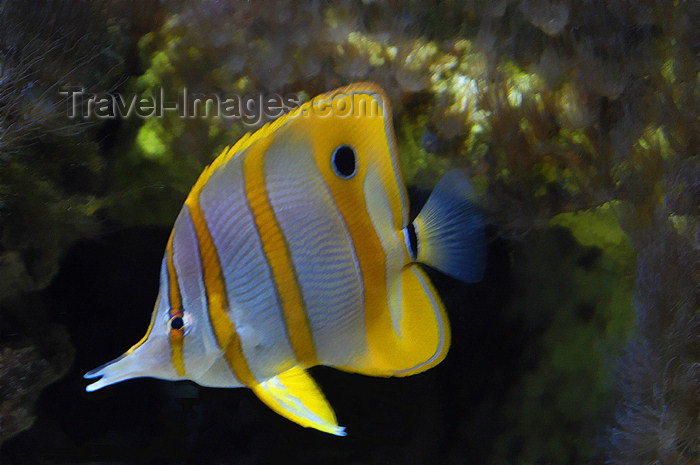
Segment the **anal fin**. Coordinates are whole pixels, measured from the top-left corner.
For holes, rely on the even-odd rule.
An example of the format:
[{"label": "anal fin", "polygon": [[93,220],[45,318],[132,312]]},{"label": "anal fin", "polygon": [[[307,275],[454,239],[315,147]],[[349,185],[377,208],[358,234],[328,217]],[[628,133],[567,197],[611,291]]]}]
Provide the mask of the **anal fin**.
[{"label": "anal fin", "polygon": [[305,369],[300,366],[296,366],[251,388],[254,393],[267,405],[273,410],[284,417],[301,425],[339,436],[346,436],[345,428],[338,426],[334,412],[318,386]]}]

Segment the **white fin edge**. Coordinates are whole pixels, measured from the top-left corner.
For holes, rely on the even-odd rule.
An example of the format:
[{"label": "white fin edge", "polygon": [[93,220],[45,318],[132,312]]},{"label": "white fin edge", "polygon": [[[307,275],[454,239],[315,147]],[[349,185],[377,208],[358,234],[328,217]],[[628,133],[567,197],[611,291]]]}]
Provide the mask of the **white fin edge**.
[{"label": "white fin edge", "polygon": [[345,428],[337,425],[335,414],[315,382],[302,367],[296,366],[284,372],[263,382],[251,387],[255,394],[267,405],[277,413],[305,427],[309,427],[338,436],[346,436]]}]

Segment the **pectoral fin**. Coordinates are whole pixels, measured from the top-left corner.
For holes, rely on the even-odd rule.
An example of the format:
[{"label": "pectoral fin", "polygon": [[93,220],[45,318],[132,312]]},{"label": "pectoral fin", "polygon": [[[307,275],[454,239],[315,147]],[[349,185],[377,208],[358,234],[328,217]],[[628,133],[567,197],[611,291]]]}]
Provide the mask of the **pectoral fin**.
[{"label": "pectoral fin", "polygon": [[278,375],[251,387],[255,394],[266,404],[277,413],[305,427],[310,427],[339,436],[346,436],[344,427],[338,426],[334,412],[318,386],[304,368],[296,366]]}]

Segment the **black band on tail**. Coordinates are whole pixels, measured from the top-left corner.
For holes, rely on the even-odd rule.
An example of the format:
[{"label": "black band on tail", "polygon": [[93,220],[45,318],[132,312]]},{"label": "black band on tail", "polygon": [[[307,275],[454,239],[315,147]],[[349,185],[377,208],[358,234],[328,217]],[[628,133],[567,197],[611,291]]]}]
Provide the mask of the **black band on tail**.
[{"label": "black band on tail", "polygon": [[407,231],[406,238],[407,236],[407,243],[408,249],[410,253],[411,260],[415,260],[417,256],[417,250],[418,246],[417,241],[417,237],[414,224],[413,223],[409,223],[406,229]]}]

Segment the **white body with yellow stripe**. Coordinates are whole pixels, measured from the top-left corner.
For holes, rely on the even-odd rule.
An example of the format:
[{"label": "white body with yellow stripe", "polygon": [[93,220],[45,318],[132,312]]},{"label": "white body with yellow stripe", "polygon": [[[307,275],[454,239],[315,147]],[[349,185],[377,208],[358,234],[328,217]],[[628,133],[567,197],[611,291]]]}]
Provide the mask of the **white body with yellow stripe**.
[{"label": "white body with yellow stripe", "polygon": [[[133,377],[149,376],[167,379],[189,379],[206,386],[249,387],[275,411],[303,425],[341,435],[331,408],[305,369],[318,364],[375,376],[405,376],[423,371],[443,360],[450,343],[449,325],[441,301],[414,259],[408,232],[408,200],[398,164],[388,104],[381,89],[371,84],[357,84],[323,95],[238,142],[223,153],[204,171],[189,195],[175,223],[162,264],[160,293],[147,335],[120,358],[86,375],[102,378],[87,387],[89,391]],[[416,220],[418,258],[464,281],[478,281],[483,270],[483,230],[480,218],[470,201],[471,191],[463,176],[454,174]]]}]

